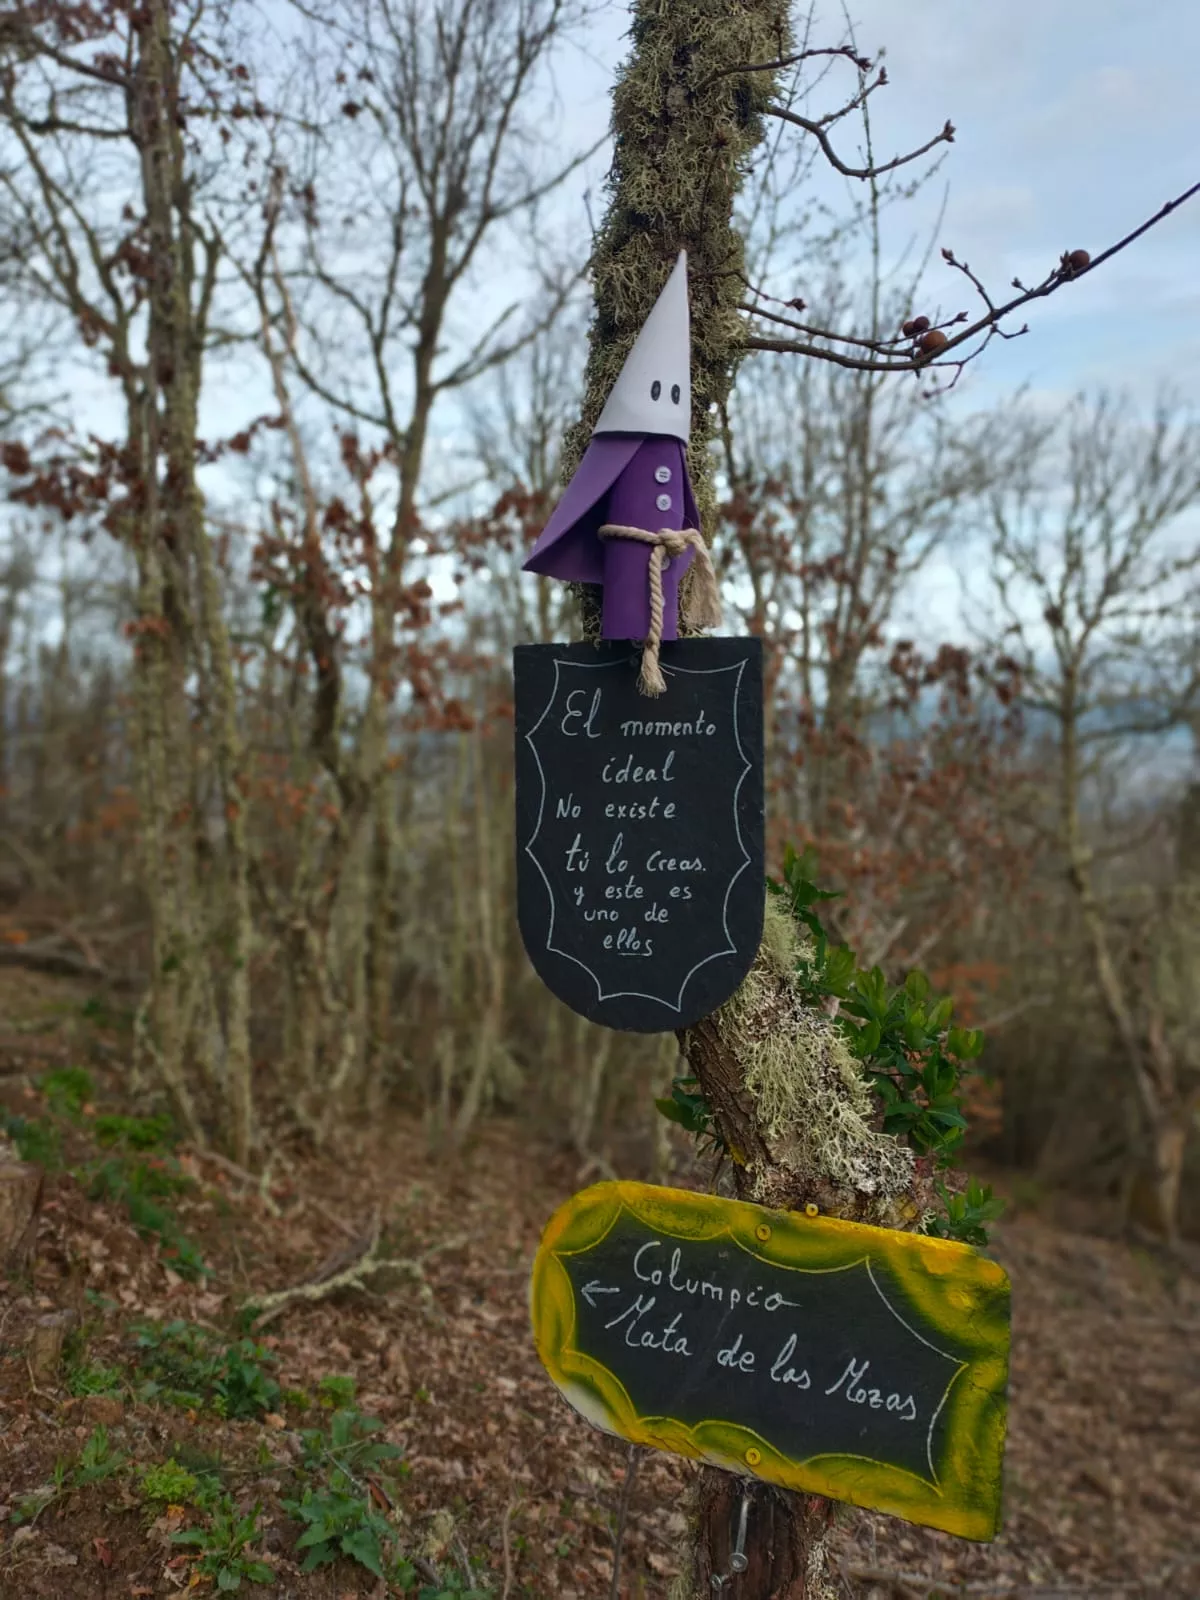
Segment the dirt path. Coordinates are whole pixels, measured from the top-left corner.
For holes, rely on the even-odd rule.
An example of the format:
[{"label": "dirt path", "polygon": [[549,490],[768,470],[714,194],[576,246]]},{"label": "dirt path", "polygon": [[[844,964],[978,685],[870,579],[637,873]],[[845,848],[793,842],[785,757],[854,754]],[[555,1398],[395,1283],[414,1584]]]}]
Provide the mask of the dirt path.
[{"label": "dirt path", "polygon": [[[492,1126],[454,1172],[430,1160],[418,1127],[402,1124],[382,1140],[284,1170],[265,1199],[208,1163],[191,1163],[198,1187],[177,1202],[181,1222],[214,1271],[207,1286],[181,1280],[113,1207],[87,1198],[72,1177],[51,1180],[34,1294],[10,1293],[0,1356],[0,1595],[10,1600],[166,1595],[187,1581],[187,1568],[124,1478],[77,1490],[47,1507],[30,1533],[5,1523],[13,1508],[80,1448],[104,1406],[51,1385],[31,1394],[22,1354],[23,1327],[45,1307],[75,1302],[84,1315],[88,1362],[121,1365],[134,1316],[182,1317],[224,1327],[245,1294],[302,1280],[324,1259],[347,1252],[383,1195],[386,1248],[410,1256],[441,1246],[426,1262],[426,1292],[402,1283],[389,1296],[292,1308],[268,1337],[283,1389],[314,1391],[329,1373],[354,1378],[358,1408],[381,1419],[408,1463],[397,1511],[412,1547],[437,1563],[465,1550],[486,1564],[495,1596],[601,1600],[609,1594],[612,1530],[628,1457],[624,1445],[592,1430],[561,1402],[537,1362],[528,1333],[527,1270],[543,1222],[578,1182],[574,1162],[531,1152],[513,1125]],[[980,1547],[883,1517],[848,1512],[835,1540],[835,1581],[846,1596],[1200,1596],[1200,1285],[1148,1254],[1020,1217],[998,1231],[996,1250],[1014,1279],[1014,1353],[1003,1537]],[[170,1411],[135,1397],[132,1387],[107,1411],[113,1445],[143,1460],[163,1460],[184,1437],[240,1472],[239,1494],[264,1503],[264,1552],[276,1567],[277,1587],[241,1586],[243,1596],[380,1596],[385,1592],[348,1562],[302,1578],[290,1555],[296,1531],[279,1505],[299,1426],[283,1415],[243,1423]],[[623,1597],[666,1597],[675,1570],[691,1467],[667,1457],[646,1457],[638,1474],[626,1532]]]}]

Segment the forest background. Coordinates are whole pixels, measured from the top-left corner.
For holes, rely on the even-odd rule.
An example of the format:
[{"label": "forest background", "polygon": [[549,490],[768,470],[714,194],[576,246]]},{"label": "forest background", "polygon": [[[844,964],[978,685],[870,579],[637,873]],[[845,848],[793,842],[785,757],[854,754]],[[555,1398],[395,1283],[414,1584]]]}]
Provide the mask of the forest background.
[{"label": "forest background", "polygon": [[[604,1169],[661,1171],[666,1129],[652,1106],[677,1069],[675,1041],[611,1034],[568,1013],[540,986],[521,951],[513,908],[510,646],[571,634],[570,597],[517,569],[557,495],[563,434],[577,421],[589,312],[587,257],[607,162],[608,95],[629,19],[622,8],[564,0],[325,0],[301,7],[225,2],[130,29],[124,6],[40,4],[0,39],[0,961],[84,978],[128,1014],[130,1094],[166,1105],[186,1135],[254,1167],[274,1141],[397,1113],[420,1115],[435,1147],[461,1147],[485,1116],[514,1117]],[[813,845],[837,932],[895,979],[918,964],[990,1040],[971,1098],[973,1152],[1049,1185],[1115,1198],[1134,1222],[1170,1234],[1199,1230],[1200,1001],[1200,433],[1195,418],[1197,217],[1186,208],[1099,271],[1028,311],[1029,336],[991,341],[979,362],[895,376],[761,350],[745,362],[715,432],[717,501],[708,528],[732,629],[759,633],[767,646],[770,848]],[[854,99],[842,153],[909,150],[959,116],[960,137],[865,185],[833,172],[815,140],[767,138],[738,201],[759,336],[777,313],[877,343],[918,313],[947,324],[980,299],[944,245],[987,283],[1040,282],[1070,249],[1108,245],[1188,184],[1183,35],[1197,24],[1181,6],[1175,52],[1081,6],[964,21],[933,0],[895,21],[873,4],[854,38],[871,69],[838,52],[798,65],[786,102],[811,119]],[[796,19],[805,38],[847,37],[834,13]],[[863,96],[884,58],[896,84]]]}]

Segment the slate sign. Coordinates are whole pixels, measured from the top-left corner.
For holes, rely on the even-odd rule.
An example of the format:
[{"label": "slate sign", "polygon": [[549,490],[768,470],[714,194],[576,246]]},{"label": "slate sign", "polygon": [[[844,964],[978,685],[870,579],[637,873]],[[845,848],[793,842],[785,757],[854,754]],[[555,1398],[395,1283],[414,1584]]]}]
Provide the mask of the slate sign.
[{"label": "slate sign", "polygon": [[627,1439],[804,1491],[874,1508],[972,1539],[990,1540],[998,1529],[1009,1340],[1009,1283],[1001,1267],[965,1245],[671,1189],[621,1182],[596,1185],[573,1197],[550,1221],[535,1260],[530,1298],[539,1357],[568,1401],[594,1424]]},{"label": "slate sign", "polygon": [[593,1021],[628,1031],[667,1032],[700,1020],[730,997],[752,964],[761,938],[764,898],[761,642],[757,639],[709,638],[667,642],[660,651],[667,693],[650,699],[636,691],[640,653],[624,643],[518,646],[514,653],[518,920],[526,950],[543,981],[562,1001]]}]

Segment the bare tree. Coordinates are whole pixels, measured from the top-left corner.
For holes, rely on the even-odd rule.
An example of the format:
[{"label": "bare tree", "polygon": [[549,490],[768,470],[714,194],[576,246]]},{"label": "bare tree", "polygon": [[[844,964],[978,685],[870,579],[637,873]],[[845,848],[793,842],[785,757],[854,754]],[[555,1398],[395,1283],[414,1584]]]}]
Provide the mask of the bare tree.
[{"label": "bare tree", "polygon": [[[242,271],[252,286],[303,508],[301,528],[271,541],[271,557],[293,609],[312,668],[311,741],[338,818],[306,868],[298,902],[280,913],[291,927],[328,928],[331,882],[350,944],[338,953],[322,939],[295,968],[295,983],[309,995],[325,993],[339,1046],[334,1084],[341,1089],[386,1055],[395,968],[399,854],[390,747],[396,710],[443,698],[447,675],[433,667],[428,645],[430,539],[422,490],[435,411],[531,344],[556,318],[579,275],[580,262],[556,269],[529,258],[540,205],[587,156],[585,152],[547,166],[535,157],[547,61],[582,12],[563,0],[374,0],[366,5],[337,0],[310,10],[299,46],[308,98],[300,136],[280,139],[261,246]],[[344,527],[353,549],[339,576],[328,546],[302,410],[315,407],[343,431],[343,460],[356,462],[357,519]],[[515,243],[528,278],[528,312],[517,302],[490,307],[485,256]],[[366,676],[364,703],[348,706],[345,671],[353,657]],[[474,466],[465,450],[460,469],[465,479]]]},{"label": "bare tree", "polygon": [[[25,296],[58,309],[74,323],[85,346],[99,351],[125,411],[120,438],[94,446],[85,465],[61,458],[22,489],[23,497],[102,522],[128,548],[137,570],[136,616],[129,626],[135,661],[135,732],[145,882],[153,929],[151,985],[138,1030],[191,1133],[205,1136],[190,1080],[194,1072],[219,1109],[231,1146],[244,1160],[252,1137],[249,1040],[250,921],[243,768],[231,654],[214,554],[198,481],[197,411],[220,255],[219,237],[200,215],[197,151],[186,134],[188,96],[213,107],[214,84],[196,76],[199,62],[220,78],[219,10],[206,40],[199,35],[203,16],[152,0],[136,12],[86,13],[61,5],[19,5],[0,22],[0,120],[14,153],[0,175],[19,241],[15,278]],[[190,700],[194,672],[207,705],[221,841],[220,893],[197,867],[212,842],[201,802]]]},{"label": "bare tree", "polygon": [[1019,664],[1028,715],[1052,730],[1058,758],[1056,841],[1081,918],[1095,981],[1141,1113],[1140,1146],[1147,1149],[1159,1226],[1174,1239],[1185,1149],[1200,1100],[1200,1072],[1177,1010],[1189,983],[1181,980],[1180,957],[1195,960],[1194,941],[1185,930],[1195,908],[1145,893],[1130,935],[1130,911],[1108,887],[1114,844],[1099,853],[1094,843],[1097,786],[1116,763],[1128,767],[1133,751],[1189,725],[1200,704],[1200,554],[1185,515],[1200,506],[1200,424],[1164,399],[1147,426],[1137,426],[1124,402],[1106,396],[1091,404],[1080,400],[1030,443],[1019,466],[991,495],[992,579],[1003,630],[1001,644]]},{"label": "bare tree", "polygon": [[543,577],[535,579],[530,602],[530,578],[520,567],[551,511],[560,486],[562,436],[577,404],[585,335],[577,307],[569,310],[496,373],[494,381],[467,406],[473,447],[485,482],[480,491],[487,496],[483,513],[465,517],[451,537],[469,567],[473,566],[486,581],[479,589],[466,588],[466,600],[474,624],[503,650],[515,643],[562,637],[575,623],[574,609],[562,585]]}]

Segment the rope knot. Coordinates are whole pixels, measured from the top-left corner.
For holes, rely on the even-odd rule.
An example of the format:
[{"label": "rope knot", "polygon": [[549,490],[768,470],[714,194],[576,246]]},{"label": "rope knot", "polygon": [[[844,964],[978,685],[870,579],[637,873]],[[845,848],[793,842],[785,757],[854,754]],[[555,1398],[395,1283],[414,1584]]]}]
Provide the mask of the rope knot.
[{"label": "rope knot", "polygon": [[665,566],[691,549],[695,551],[694,579],[683,599],[680,619],[689,629],[717,628],[721,622],[721,607],[715,574],[707,548],[698,530],[689,528],[680,530],[663,529],[656,532],[622,525],[606,524],[599,529],[600,538],[625,538],[649,545],[649,629],[643,644],[642,662],[638,682],[639,692],[651,697],[662,696],[666,688],[659,660],[664,610],[662,573]]}]

